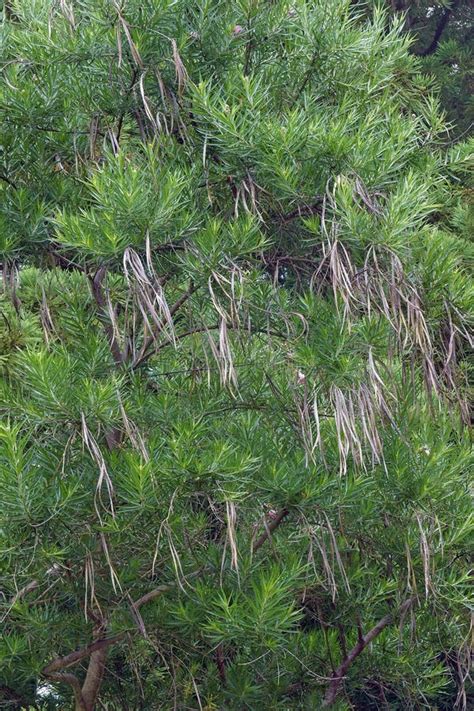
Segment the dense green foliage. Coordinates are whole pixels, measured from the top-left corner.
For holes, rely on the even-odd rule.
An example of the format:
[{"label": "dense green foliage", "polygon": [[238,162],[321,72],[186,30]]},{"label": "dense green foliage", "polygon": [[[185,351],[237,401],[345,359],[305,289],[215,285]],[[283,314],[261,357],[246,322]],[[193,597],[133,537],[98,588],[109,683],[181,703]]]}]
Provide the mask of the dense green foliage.
[{"label": "dense green foliage", "polygon": [[0,698],[13,708],[140,709],[466,709],[469,703],[469,553],[474,525],[469,490],[469,349],[473,310],[471,216],[468,205],[472,142],[449,148],[445,121],[399,20],[376,8],[368,17],[348,0],[307,1],[129,0],[121,5],[105,0],[18,0],[3,14],[1,61],[0,244],[3,267],[1,307],[0,560],[2,639],[0,643]]}]

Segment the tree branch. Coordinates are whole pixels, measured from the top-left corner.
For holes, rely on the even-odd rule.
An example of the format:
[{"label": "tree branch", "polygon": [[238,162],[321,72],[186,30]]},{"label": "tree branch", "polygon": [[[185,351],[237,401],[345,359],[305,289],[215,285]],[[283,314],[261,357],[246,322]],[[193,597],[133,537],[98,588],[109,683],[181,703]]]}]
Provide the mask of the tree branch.
[{"label": "tree branch", "polygon": [[427,48],[417,53],[420,56],[427,56],[435,52],[452,15],[453,11],[455,11],[459,3],[459,0],[454,0],[450,6],[446,7],[438,23],[431,43]]},{"label": "tree branch", "polygon": [[[213,324],[209,326],[196,327],[175,336],[174,342],[171,338],[166,340],[157,345],[155,351],[151,351],[145,352],[144,347],[135,360],[132,365],[132,370],[142,365],[146,360],[157,352],[179,340],[181,340],[188,336],[209,331],[219,330],[221,324]],[[287,338],[284,334],[275,331],[264,329],[251,329],[251,333],[255,334],[257,333],[266,334],[281,338]],[[232,325],[227,324],[228,329],[233,330]]]},{"label": "tree branch", "polygon": [[[139,609],[138,608],[154,599],[164,593],[172,590],[176,588],[176,582],[160,585],[141,597],[133,603],[133,608]],[[186,579],[191,579],[199,576],[206,570],[202,568],[195,571],[186,576]]]},{"label": "tree branch", "polygon": [[[145,339],[140,352],[132,365],[133,370],[145,361],[151,354],[149,350],[156,338],[156,334],[154,334]],[[180,308],[199,287],[195,286],[192,281],[187,291],[182,294],[170,308],[170,314],[172,318]]]},{"label": "tree branch", "polygon": [[[333,672],[331,681],[325,695],[323,703],[324,708],[331,706],[335,701],[341,684],[350,666],[357,657],[362,653],[369,643],[375,639],[383,630],[386,627],[394,621],[394,614],[389,613],[378,622],[366,635],[362,635],[359,630],[359,638],[357,644],[352,648],[338,668]],[[398,615],[403,615],[413,603],[413,599],[411,598],[403,603],[398,611]]]},{"label": "tree branch", "polygon": [[319,54],[319,49],[320,48],[316,47],[311,58],[310,63],[306,72],[304,76],[303,80],[296,93],[290,105],[290,109],[294,107],[294,106],[301,96],[306,87],[309,80],[310,79],[315,65]]},{"label": "tree branch", "polygon": [[252,553],[256,552],[265,542],[267,539],[271,538],[272,533],[278,528],[284,519],[289,513],[289,509],[284,508],[279,511],[275,517],[266,527],[264,531],[257,540],[253,542],[252,547]]},{"label": "tree branch", "polygon": [[77,677],[73,674],[65,672],[52,672],[47,675],[50,680],[70,685],[73,691],[75,700],[75,711],[88,711],[82,693],[80,683]]},{"label": "tree branch", "polygon": [[105,670],[105,666],[107,657],[108,647],[102,647],[91,653],[85,679],[82,686],[82,696],[87,709],[93,709],[101,686]]},{"label": "tree branch", "polygon": [[82,648],[62,657],[58,657],[51,662],[42,670],[42,674],[49,676],[56,671],[60,671],[76,664],[83,659],[88,657],[94,652],[114,644],[122,639],[125,635],[125,633],[121,633],[111,637],[99,639],[92,643]]},{"label": "tree branch", "polygon": [[[139,75],[139,71],[138,67],[134,67],[132,71],[132,75],[130,83],[125,95],[125,101],[128,101],[131,95]],[[120,141],[121,132],[126,111],[125,110],[120,114],[115,138],[118,146]]]},{"label": "tree branch", "polygon": [[4,174],[0,174],[0,180],[2,180],[15,189],[18,187],[16,183],[5,175]]},{"label": "tree branch", "polygon": [[278,215],[279,219],[283,222],[288,222],[296,218],[320,213],[323,205],[324,197],[322,196],[316,196],[316,199],[312,203],[304,205],[299,206],[293,210],[287,213]]},{"label": "tree branch", "polygon": [[103,291],[103,281],[106,274],[106,266],[101,266],[96,273],[90,280],[92,295],[98,307],[99,312],[103,324],[103,328],[113,357],[114,362],[117,366],[123,364],[123,357],[112,326],[108,321],[106,311],[106,303]]}]

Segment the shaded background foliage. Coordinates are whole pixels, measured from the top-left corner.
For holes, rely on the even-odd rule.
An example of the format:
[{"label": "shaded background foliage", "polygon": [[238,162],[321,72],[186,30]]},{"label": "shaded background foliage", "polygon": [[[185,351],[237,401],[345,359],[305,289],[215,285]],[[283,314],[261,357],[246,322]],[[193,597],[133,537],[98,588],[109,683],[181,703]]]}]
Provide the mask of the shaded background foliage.
[{"label": "shaded background foliage", "polygon": [[449,119],[453,123],[452,138],[471,133],[474,120],[473,91],[473,69],[474,11],[471,2],[464,0],[433,2],[422,0],[389,0],[385,3],[392,13],[404,16],[404,28],[413,34],[414,42],[411,51],[422,59],[423,70],[435,77],[440,94],[442,105]]},{"label": "shaded background foliage", "polygon": [[[10,706],[78,709],[223,708],[467,708],[469,704],[469,555],[473,526],[468,490],[472,457],[468,432],[473,310],[471,219],[467,197],[472,189],[472,141],[454,144],[422,66],[440,71],[442,43],[422,59],[412,52],[429,48],[445,9],[437,6],[428,21],[422,3],[409,8],[408,23],[420,32],[416,47],[405,37],[406,20],[386,13],[341,0],[320,4],[304,2],[55,2],[24,0],[10,4],[2,29],[0,240],[3,266],[0,491],[4,505],[0,525],[1,599],[0,693]],[[468,107],[454,85],[460,129],[467,125]],[[468,7],[457,3],[444,32],[461,32],[453,19]]]}]

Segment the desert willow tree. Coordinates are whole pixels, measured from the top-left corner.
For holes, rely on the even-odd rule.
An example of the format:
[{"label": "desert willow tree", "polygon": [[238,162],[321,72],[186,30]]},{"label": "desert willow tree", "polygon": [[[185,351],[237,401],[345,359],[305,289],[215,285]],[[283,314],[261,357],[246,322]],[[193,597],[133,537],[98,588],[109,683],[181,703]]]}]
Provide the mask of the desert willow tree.
[{"label": "desert willow tree", "polygon": [[468,276],[468,213],[462,201],[470,150],[463,144],[446,153],[447,129],[399,26],[379,11],[361,17],[347,0],[285,2],[182,0],[77,1],[21,0],[4,5],[2,32],[0,236],[3,266],[1,334],[2,414],[0,465],[0,530],[1,592],[0,696],[11,708],[140,709],[466,708],[468,701],[468,553],[473,521],[468,497],[467,358],[473,291]]}]

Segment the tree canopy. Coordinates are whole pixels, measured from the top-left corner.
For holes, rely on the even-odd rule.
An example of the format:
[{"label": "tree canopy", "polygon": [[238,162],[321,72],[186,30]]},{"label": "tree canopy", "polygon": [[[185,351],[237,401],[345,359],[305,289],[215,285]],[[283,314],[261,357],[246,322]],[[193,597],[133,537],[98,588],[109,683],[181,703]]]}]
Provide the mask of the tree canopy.
[{"label": "tree canopy", "polygon": [[469,399],[472,370],[472,140],[453,145],[446,121],[402,18],[349,1],[177,0],[18,0],[4,5],[1,45],[0,251],[3,265],[1,306],[0,555],[0,700],[14,709],[144,709],[467,709],[469,704],[470,556],[473,530]]}]

